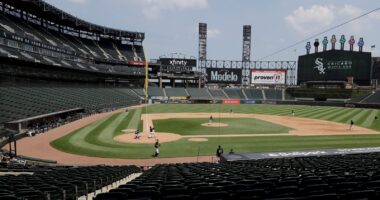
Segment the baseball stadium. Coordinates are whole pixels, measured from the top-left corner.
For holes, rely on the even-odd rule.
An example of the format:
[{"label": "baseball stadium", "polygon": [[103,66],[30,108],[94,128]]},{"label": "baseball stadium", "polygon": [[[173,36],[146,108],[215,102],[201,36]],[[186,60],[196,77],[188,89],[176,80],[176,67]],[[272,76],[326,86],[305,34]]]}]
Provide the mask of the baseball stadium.
[{"label": "baseball stadium", "polygon": [[252,25],[244,25],[242,35],[243,48],[241,60],[220,60],[207,58],[208,23],[197,23],[198,57],[166,55],[148,59],[148,52],[143,43],[148,35],[142,31],[128,31],[92,23],[77,17],[43,0],[0,0],[0,175],[0,199],[9,200],[121,200],[125,199],[142,200],[239,200],[258,199],[285,200],[380,199],[380,92],[378,83],[380,79],[380,60],[364,47],[364,38],[354,35],[319,34],[303,42],[306,51],[297,56],[298,60],[251,60]]}]

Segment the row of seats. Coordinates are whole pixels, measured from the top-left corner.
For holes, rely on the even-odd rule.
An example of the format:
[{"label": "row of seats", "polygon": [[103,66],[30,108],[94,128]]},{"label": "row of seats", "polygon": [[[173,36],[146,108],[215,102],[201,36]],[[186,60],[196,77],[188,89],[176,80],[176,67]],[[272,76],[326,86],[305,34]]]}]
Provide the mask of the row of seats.
[{"label": "row of seats", "polygon": [[112,73],[110,74],[121,73],[131,75],[136,75],[143,76],[145,73],[144,69],[140,67],[128,67],[121,65],[110,65],[99,63],[90,63],[86,60],[78,58],[74,61],[71,57],[67,57],[65,60],[60,57],[56,57],[52,55],[45,55],[41,52],[32,52],[6,46],[0,46],[0,57],[10,58],[27,61],[28,62],[37,63],[71,69],[85,71],[97,72]]},{"label": "row of seats", "polygon": [[77,108],[84,108],[86,112],[99,111],[97,110],[125,107],[131,105],[135,105],[139,104],[140,99],[130,88],[110,88],[88,87],[71,87],[53,86],[38,86],[33,87],[23,86],[0,86],[0,124],[6,122],[49,113]]},{"label": "row of seats", "polygon": [[148,87],[148,95],[152,97],[165,97],[163,96],[170,97],[190,97],[190,99],[199,100],[222,100],[227,99],[250,100],[295,100],[295,98],[293,97],[283,89],[246,89],[234,88],[218,89],[196,88],[168,88]]},{"label": "row of seats", "polygon": [[140,173],[140,168],[133,166],[93,166],[91,167],[57,167],[42,171],[35,171],[32,175],[28,174],[14,175],[8,175],[0,176],[0,199],[10,199],[15,200],[19,199],[38,200],[50,199],[53,200],[75,200],[82,196],[86,196],[86,195],[125,178],[134,173]]},{"label": "row of seats", "polygon": [[380,91],[378,90],[376,91],[371,95],[367,97],[363,98],[361,102],[364,103],[379,103],[380,101]]},{"label": "row of seats", "polygon": [[119,41],[107,39],[88,39],[82,38],[60,33],[54,30],[47,29],[36,23],[23,20],[18,17],[4,13],[0,19],[0,29],[7,32],[35,41],[46,44],[51,46],[69,50],[74,52],[78,55],[95,58],[108,60],[123,61],[141,61],[145,60],[142,46],[129,44],[123,44]]},{"label": "row of seats", "polygon": [[157,165],[134,180],[108,192],[97,195],[96,200],[140,199],[167,200],[181,199],[186,200],[197,199],[201,200],[256,199],[279,200],[324,200],[339,199],[343,200],[380,199],[380,153],[368,153],[364,154],[311,157],[267,159],[249,161],[238,161],[218,164],[214,163],[198,163]]}]

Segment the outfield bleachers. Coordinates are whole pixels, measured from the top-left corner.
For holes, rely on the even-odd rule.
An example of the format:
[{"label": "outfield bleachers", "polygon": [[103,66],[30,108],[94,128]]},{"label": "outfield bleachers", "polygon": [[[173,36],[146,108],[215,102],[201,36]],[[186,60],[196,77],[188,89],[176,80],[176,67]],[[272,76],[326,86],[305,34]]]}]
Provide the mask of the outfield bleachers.
[{"label": "outfield bleachers", "polygon": [[282,100],[282,90],[280,89],[266,89],[264,90],[265,94],[266,100]]},{"label": "outfield bleachers", "polygon": [[380,91],[377,91],[375,92],[367,98],[366,98],[362,101],[363,103],[376,104],[380,103]]},{"label": "outfield bleachers", "polygon": [[262,90],[258,89],[243,89],[245,93],[246,94],[248,99],[257,100],[263,100],[264,98],[262,92]]},{"label": "outfield bleachers", "polygon": [[212,100],[212,98],[210,94],[206,88],[188,88],[186,89],[189,94],[191,99],[200,100]]},{"label": "outfield bleachers", "polygon": [[46,86],[33,87],[23,86],[0,86],[0,113],[1,119],[0,123],[2,123],[24,118],[76,108],[83,108],[87,111],[95,111],[103,109],[126,107],[126,106],[139,104],[140,100],[137,95],[132,92],[131,89],[125,88],[122,89],[118,88],[81,87]]},{"label": "outfield bleachers", "polygon": [[217,100],[221,100],[228,99],[228,98],[225,93],[224,93],[222,89],[209,89],[210,94],[212,95],[213,99]]},{"label": "outfield bleachers", "polygon": [[241,89],[239,88],[227,88],[225,89],[224,90],[224,91],[230,99],[246,99]]},{"label": "outfield bleachers", "polygon": [[194,199],[227,200],[232,199],[237,200],[244,199],[299,200],[334,199],[338,200],[349,199],[380,199],[380,170],[379,153],[368,153],[366,154],[338,155],[332,156],[288,158],[266,159],[247,161],[238,161],[221,164],[211,163],[200,163],[157,165],[137,178],[106,193],[98,195],[95,200],[103,200],[118,195],[127,199]]},{"label": "outfield bleachers", "polygon": [[169,97],[187,97],[188,95],[185,89],[186,88],[165,88],[166,96]]},{"label": "outfield bleachers", "polygon": [[163,89],[158,87],[148,87],[148,96],[153,97],[153,96],[156,97],[163,97],[165,96],[164,93]]}]

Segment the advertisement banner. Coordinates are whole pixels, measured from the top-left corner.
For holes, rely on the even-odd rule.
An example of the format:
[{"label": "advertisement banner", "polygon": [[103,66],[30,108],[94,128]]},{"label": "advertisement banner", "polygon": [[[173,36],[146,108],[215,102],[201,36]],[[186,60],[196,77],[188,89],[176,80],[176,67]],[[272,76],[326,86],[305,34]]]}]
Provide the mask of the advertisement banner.
[{"label": "advertisement banner", "polygon": [[161,58],[159,59],[162,66],[171,66],[176,67],[174,66],[181,67],[196,67],[196,60],[194,59],[187,59],[169,58]]},{"label": "advertisement banner", "polygon": [[185,96],[170,96],[169,99],[172,100],[187,100],[187,97]]},{"label": "advertisement banner", "polygon": [[216,83],[235,84],[241,84],[242,82],[242,70],[240,69],[229,69],[223,68],[225,69],[219,68],[207,68],[206,71],[207,77],[207,82],[210,83]]},{"label": "advertisement banner", "polygon": [[256,101],[254,100],[241,100],[241,104],[256,104]]},{"label": "advertisement banner", "polygon": [[223,100],[223,104],[240,104],[240,100]]},{"label": "advertisement banner", "polygon": [[371,53],[363,52],[359,52],[339,50],[332,50],[323,52],[300,56],[298,59],[298,70],[297,75],[298,83],[310,81],[347,81],[347,77],[353,77],[354,82],[360,85],[369,85],[371,77]]},{"label": "advertisement banner", "polygon": [[285,84],[286,78],[286,70],[271,70],[267,69],[269,70],[252,70],[251,73],[251,84],[263,84],[268,85],[281,84]]}]

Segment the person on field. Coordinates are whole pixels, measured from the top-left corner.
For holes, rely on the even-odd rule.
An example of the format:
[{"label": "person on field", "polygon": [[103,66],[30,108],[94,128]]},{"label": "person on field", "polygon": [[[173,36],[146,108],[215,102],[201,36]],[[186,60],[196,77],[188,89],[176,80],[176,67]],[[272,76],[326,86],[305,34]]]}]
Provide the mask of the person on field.
[{"label": "person on field", "polygon": [[220,161],[220,157],[221,157],[223,153],[223,149],[219,144],[218,147],[216,151],[216,156],[219,161]]},{"label": "person on field", "polygon": [[149,134],[148,138],[152,138],[153,136],[153,128],[151,125],[149,128]]},{"label": "person on field", "polygon": [[213,123],[213,119],[212,114],[209,119],[209,123],[207,124],[211,125]]},{"label": "person on field", "polygon": [[154,153],[153,157],[158,157],[159,153],[159,150],[160,144],[158,139],[156,139],[156,141],[154,145]]},{"label": "person on field", "polygon": [[134,139],[140,139],[141,135],[140,136],[140,131],[138,128],[135,132],[135,136]]},{"label": "person on field", "polygon": [[295,116],[295,114],[294,110],[291,110],[291,115],[294,116]]},{"label": "person on field", "polygon": [[351,119],[350,124],[349,130],[352,130],[354,125],[354,121],[352,120]]},{"label": "person on field", "polygon": [[234,154],[234,150],[232,149],[231,148],[229,154]]},{"label": "person on field", "polygon": [[155,138],[156,138],[155,128],[153,126],[152,130],[151,134],[152,132],[152,137]]}]

